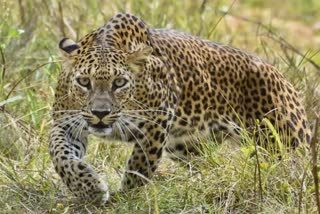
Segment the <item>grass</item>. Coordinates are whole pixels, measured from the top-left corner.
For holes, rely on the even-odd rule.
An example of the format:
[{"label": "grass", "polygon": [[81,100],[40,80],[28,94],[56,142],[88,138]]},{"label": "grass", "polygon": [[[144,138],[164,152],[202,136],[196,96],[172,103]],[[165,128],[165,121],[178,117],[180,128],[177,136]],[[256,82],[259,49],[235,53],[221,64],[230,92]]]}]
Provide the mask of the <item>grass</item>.
[{"label": "grass", "polygon": [[[320,111],[320,68],[320,58],[319,49],[320,45],[319,12],[320,6],[319,1],[287,0],[281,2],[276,0],[264,1],[249,0],[243,1],[214,0],[204,1],[180,1],[158,0],[148,2],[140,0],[100,1],[87,0],[66,2],[55,0],[12,1],[3,0],[0,7],[0,109],[0,205],[2,213],[229,213],[317,213],[314,181],[311,169],[315,169],[314,173],[318,174],[316,163],[311,164],[311,155],[306,147],[292,153],[285,153],[281,161],[260,147],[254,154],[255,146],[251,139],[246,138],[243,144],[218,143],[213,139],[199,140],[209,142],[203,149],[201,156],[193,158],[189,165],[173,163],[165,159],[155,177],[149,185],[132,191],[125,195],[116,194],[113,201],[105,207],[97,207],[90,203],[80,202],[70,194],[54,171],[48,152],[48,134],[50,127],[50,110],[60,66],[58,44],[59,39],[65,36],[77,39],[94,29],[100,26],[118,11],[129,11],[137,15],[150,25],[158,28],[167,27],[178,29],[213,40],[228,44],[253,52],[277,66],[302,94],[310,122],[314,124]],[[111,143],[104,143],[99,139],[92,137],[86,159],[101,172],[105,174],[112,190],[116,191],[120,184],[121,174],[131,149],[127,144],[115,142]],[[316,134],[319,140],[319,130]],[[32,132],[36,135],[27,134]]]}]

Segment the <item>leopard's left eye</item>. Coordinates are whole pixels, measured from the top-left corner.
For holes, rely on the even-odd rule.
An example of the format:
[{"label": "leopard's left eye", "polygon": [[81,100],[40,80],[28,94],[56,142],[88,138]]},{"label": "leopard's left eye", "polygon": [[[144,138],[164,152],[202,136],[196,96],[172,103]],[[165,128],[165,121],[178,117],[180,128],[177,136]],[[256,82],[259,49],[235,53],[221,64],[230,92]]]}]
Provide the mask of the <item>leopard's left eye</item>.
[{"label": "leopard's left eye", "polygon": [[115,89],[123,87],[128,81],[127,79],[123,78],[118,78],[114,80],[113,83],[113,89]]}]

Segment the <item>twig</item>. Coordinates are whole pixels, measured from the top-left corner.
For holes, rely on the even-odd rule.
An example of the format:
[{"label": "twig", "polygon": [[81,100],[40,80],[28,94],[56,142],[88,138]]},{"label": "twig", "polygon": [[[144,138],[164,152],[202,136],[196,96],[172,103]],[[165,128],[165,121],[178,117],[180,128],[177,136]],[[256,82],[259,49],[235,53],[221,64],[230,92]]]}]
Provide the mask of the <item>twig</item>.
[{"label": "twig", "polygon": [[2,62],[2,77],[1,81],[4,81],[4,79],[6,71],[6,62],[4,53],[2,48],[0,45],[0,51]]},{"label": "twig", "polygon": [[207,2],[207,0],[202,0],[202,1],[199,11],[199,15],[200,19],[199,28],[197,35],[200,35],[202,31],[203,27],[203,20],[202,15],[205,10]]},{"label": "twig", "polygon": [[305,179],[306,178],[308,173],[307,174],[308,169],[304,168],[304,169],[301,181],[299,194],[298,197],[298,214],[300,214],[302,210],[302,205],[303,191],[303,187]]},{"label": "twig", "polygon": [[[317,64],[312,58],[308,57],[306,57],[306,55],[302,53],[296,48],[282,37],[274,32],[268,25],[262,23],[262,22],[250,19],[246,17],[244,17],[230,13],[229,11],[224,12],[223,10],[222,12],[223,14],[228,15],[229,15],[240,20],[252,23],[258,26],[259,27],[261,27],[266,30],[271,36],[268,37],[272,39],[272,40],[276,42],[295,53],[300,56],[305,58],[305,60],[311,64],[319,71],[320,71],[320,65]],[[316,52],[319,53],[320,51],[320,50]]]},{"label": "twig", "polygon": [[257,146],[257,142],[255,142],[255,154],[257,163],[256,167],[257,165],[258,179],[259,186],[260,200],[261,204],[263,201],[263,191],[262,184],[261,171],[259,157],[258,153],[259,153],[257,149],[258,149]]},{"label": "twig", "polygon": [[[256,160],[257,164],[256,162],[255,173],[255,178],[257,175],[258,179],[259,191],[260,201],[260,205],[263,201],[263,190],[262,183],[261,172],[259,156],[258,151],[258,145],[257,145],[259,140],[262,140],[260,139],[256,139],[256,134],[254,130],[253,136],[253,140],[255,149],[255,153],[254,153]],[[260,126],[258,126],[258,130],[260,130]]]},{"label": "twig", "polygon": [[20,0],[18,1],[19,7],[19,8],[21,23],[24,24],[25,22],[25,11],[23,5],[22,0]]},{"label": "twig", "polygon": [[[7,95],[5,99],[6,100],[7,100],[18,85],[27,77],[31,74],[38,70],[39,69],[47,65],[52,63],[56,63],[58,61],[54,61],[52,62],[47,62],[43,64],[40,65],[33,70],[29,72],[24,76],[16,82]],[[1,110],[2,111],[4,111],[4,105]]]},{"label": "twig", "polygon": [[204,11],[206,7],[207,1],[208,0],[202,0],[202,2],[200,8],[200,15],[203,14]]},{"label": "twig", "polygon": [[60,0],[58,4],[58,5],[60,16],[60,29],[62,33],[63,37],[67,36],[66,35],[64,27],[64,19],[63,8]]},{"label": "twig", "polygon": [[[281,45],[287,49],[288,49],[293,52],[302,57],[308,62],[314,66],[319,72],[320,70],[320,65],[319,65],[309,57],[305,56],[307,55],[300,52],[300,51],[288,42],[283,38],[281,36],[277,35],[272,31],[270,29],[268,30],[271,35],[272,36],[268,36],[274,41],[277,42]],[[319,51],[316,52],[319,53]]]},{"label": "twig", "polygon": [[232,9],[237,0],[233,0],[233,1],[230,5],[230,6],[226,12],[225,10],[222,14],[222,15],[211,29],[208,34],[207,37],[210,38],[212,34],[217,27],[226,15],[228,15],[230,10]]},{"label": "twig", "polygon": [[314,135],[312,140],[311,141],[311,145],[312,165],[312,172],[314,180],[315,194],[315,198],[317,206],[318,213],[320,214],[320,205],[319,186],[319,182],[317,164],[317,158],[318,148],[317,150],[318,135],[317,137],[319,125],[320,115],[317,115],[314,129]]}]

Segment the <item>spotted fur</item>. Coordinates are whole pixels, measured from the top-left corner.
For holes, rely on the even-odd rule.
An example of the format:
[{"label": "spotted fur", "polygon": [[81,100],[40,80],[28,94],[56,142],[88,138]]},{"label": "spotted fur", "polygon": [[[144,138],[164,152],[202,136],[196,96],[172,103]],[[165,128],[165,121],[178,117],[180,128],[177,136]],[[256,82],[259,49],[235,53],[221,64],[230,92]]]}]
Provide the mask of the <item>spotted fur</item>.
[{"label": "spotted fur", "polygon": [[244,129],[250,134],[256,125],[256,121],[261,121],[261,127],[266,127],[263,121],[269,120],[280,133],[281,140],[289,143],[293,148],[310,141],[310,132],[304,108],[297,92],[276,68],[257,57],[241,50],[172,30],[151,28],[145,25],[143,21],[130,14],[117,14],[103,26],[85,36],[77,44],[69,39],[63,39],[59,45],[65,56],[65,61],[60,74],[53,107],[54,124],[50,135],[50,151],[56,171],[64,182],[75,195],[88,199],[108,200],[109,196],[108,186],[84,159],[87,146],[87,135],[92,134],[111,139],[120,139],[134,142],[133,152],[128,161],[122,184],[122,191],[141,185],[154,174],[164,150],[169,151],[172,157],[185,158],[192,149],[186,137],[196,133],[206,134],[222,132],[231,138],[240,139]]}]

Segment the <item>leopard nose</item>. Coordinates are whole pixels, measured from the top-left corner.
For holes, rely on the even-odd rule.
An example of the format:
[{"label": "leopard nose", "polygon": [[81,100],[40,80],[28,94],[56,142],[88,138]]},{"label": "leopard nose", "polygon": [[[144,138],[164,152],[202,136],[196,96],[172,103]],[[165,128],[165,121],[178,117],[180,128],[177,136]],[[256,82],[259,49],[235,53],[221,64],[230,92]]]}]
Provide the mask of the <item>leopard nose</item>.
[{"label": "leopard nose", "polygon": [[92,114],[96,116],[100,119],[102,119],[109,114],[110,114],[111,110],[109,109],[105,109],[107,110],[91,110]]}]

